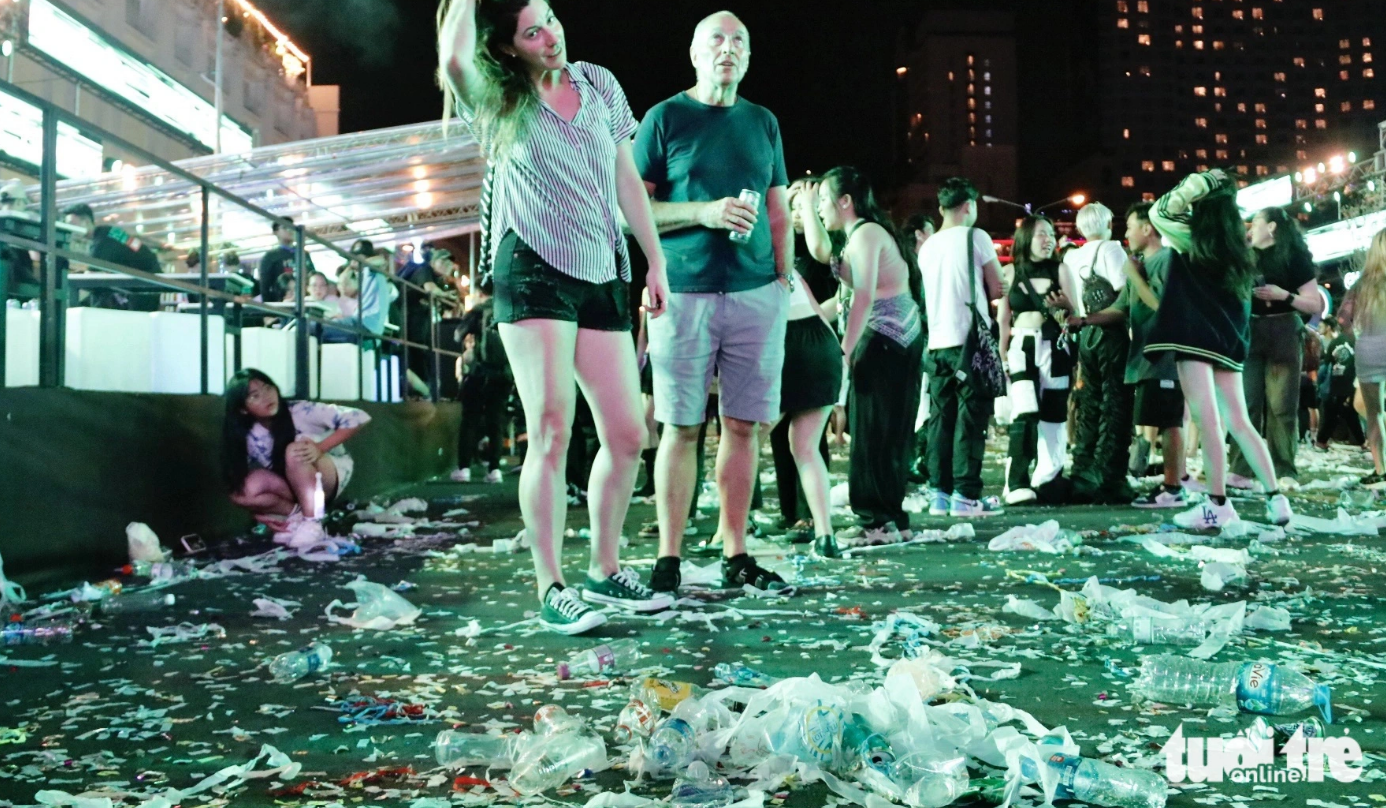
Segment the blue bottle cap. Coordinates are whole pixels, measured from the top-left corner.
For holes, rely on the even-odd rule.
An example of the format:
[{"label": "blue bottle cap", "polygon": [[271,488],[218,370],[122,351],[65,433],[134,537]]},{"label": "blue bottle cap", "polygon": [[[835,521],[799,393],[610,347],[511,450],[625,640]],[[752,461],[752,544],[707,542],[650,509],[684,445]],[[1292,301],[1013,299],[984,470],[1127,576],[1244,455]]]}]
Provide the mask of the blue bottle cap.
[{"label": "blue bottle cap", "polygon": [[1322,716],[1326,724],[1332,724],[1331,695],[1331,688],[1327,685],[1315,685],[1314,704],[1319,707]]}]

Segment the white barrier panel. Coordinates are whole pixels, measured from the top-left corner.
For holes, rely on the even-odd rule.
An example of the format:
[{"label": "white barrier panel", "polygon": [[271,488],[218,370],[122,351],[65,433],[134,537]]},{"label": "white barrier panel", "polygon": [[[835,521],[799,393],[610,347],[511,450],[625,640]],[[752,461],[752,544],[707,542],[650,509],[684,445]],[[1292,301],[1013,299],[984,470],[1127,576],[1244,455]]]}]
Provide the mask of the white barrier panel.
[{"label": "white barrier panel", "polygon": [[[363,393],[366,399],[374,399],[376,353],[371,350],[360,352],[356,344],[324,344],[321,349],[321,376],[320,391],[322,399],[350,401],[359,399]],[[358,388],[358,379],[364,370],[364,388]]]},{"label": "white barrier panel", "polygon": [[[200,316],[196,314],[157,312],[147,315],[151,320],[151,364],[152,392],[176,394],[200,394]],[[225,353],[215,348],[224,342],[224,322],[222,316],[208,316],[208,341],[211,348],[208,353],[209,394],[220,395],[224,390],[224,381],[227,377],[225,366]]]},{"label": "white barrier panel", "polygon": [[38,310],[11,309],[7,312],[6,335],[6,367],[4,383],[6,387],[35,386],[39,383],[39,356],[40,314]]},{"label": "white barrier panel", "polygon": [[[295,332],[290,329],[275,329],[258,327],[242,329],[242,358],[241,367],[258,369],[268,375],[279,386],[286,396],[294,398],[302,397],[299,392],[293,390],[295,374]],[[309,352],[309,382],[311,390],[307,393],[307,397],[318,397],[317,353],[317,339],[310,337]],[[226,375],[231,375],[229,366]]]},{"label": "white barrier panel", "polygon": [[153,321],[148,313],[75,306],[66,311],[65,385],[73,389],[126,392],[151,392],[153,388],[151,353],[151,337]]}]

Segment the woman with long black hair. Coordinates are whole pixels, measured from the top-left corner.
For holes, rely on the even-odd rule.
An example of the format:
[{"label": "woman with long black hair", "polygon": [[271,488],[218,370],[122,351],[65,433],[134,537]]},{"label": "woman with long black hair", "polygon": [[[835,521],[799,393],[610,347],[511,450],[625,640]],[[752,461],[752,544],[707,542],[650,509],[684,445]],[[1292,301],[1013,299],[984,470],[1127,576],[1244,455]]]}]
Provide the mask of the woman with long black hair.
[{"label": "woman with long black hair", "polygon": [[[257,369],[244,369],[236,373],[226,384],[222,458],[224,479],[233,503],[250,511],[258,521],[276,530],[276,541],[296,546],[312,543],[321,538],[319,506],[332,502],[350,482],[355,463],[343,445],[371,420],[369,415],[360,409],[308,401],[285,401],[273,379]],[[319,474],[324,497],[323,503],[315,503]]]},{"label": "woman with long black hair", "polygon": [[878,204],[868,179],[853,167],[838,167],[826,173],[821,184],[807,186],[807,210],[816,210],[817,215],[804,222],[810,248],[821,254],[823,240],[811,234],[819,229],[843,232],[843,247],[836,255],[839,277],[851,291],[850,309],[842,338],[842,350],[851,367],[848,413],[852,435],[849,474],[850,501],[858,523],[836,534],[837,541],[849,545],[898,542],[910,534],[909,517],[903,506],[913,447],[913,428],[919,405],[924,344],[921,313],[922,279],[917,266],[903,256],[890,219]]},{"label": "woman with long black hair", "polygon": [[[1251,421],[1268,443],[1277,479],[1296,479],[1296,455],[1299,437],[1298,420],[1304,321],[1323,313],[1323,300],[1318,292],[1313,259],[1297,221],[1281,208],[1268,208],[1258,211],[1251,220],[1250,237],[1257,278],[1253,289],[1249,351],[1242,377]],[[1229,455],[1229,483],[1236,487],[1250,487],[1251,469],[1241,451],[1234,444]]]},{"label": "woman with long black hair", "polygon": [[1000,346],[1010,375],[1009,400],[1011,409],[1005,502],[1012,506],[1042,500],[1050,504],[1067,499],[1067,492],[1053,483],[1061,477],[1067,460],[1067,427],[1068,401],[1074,362],[1071,349],[1057,318],[1071,310],[1075,285],[1068,266],[1056,258],[1057,235],[1053,222],[1042,214],[1026,216],[1014,234],[1013,260],[1007,269],[1005,280],[1006,294],[999,300]]},{"label": "woman with long black hair", "polygon": [[1288,500],[1278,489],[1268,445],[1254,429],[1247,410],[1242,373],[1249,349],[1250,300],[1256,269],[1235,197],[1236,185],[1224,171],[1218,169],[1188,176],[1179,186],[1158,200],[1151,212],[1151,222],[1174,250],[1161,303],[1145,349],[1147,356],[1174,352],[1182,389],[1201,436],[1209,500],[1173,517],[1176,524],[1187,529],[1218,529],[1240,518],[1226,495],[1226,434],[1230,432],[1268,493],[1267,516],[1276,525],[1287,525],[1292,515]]},{"label": "woman with long black hair", "polygon": [[[520,480],[520,509],[534,559],[542,625],[565,635],[583,633],[606,621],[583,600],[639,611],[659,611],[673,604],[669,596],[658,596],[619,563],[619,541],[635,482],[645,432],[627,289],[632,274],[620,214],[649,260],[645,304],[651,318],[662,313],[667,295],[666,266],[646,190],[633,161],[630,139],[638,128],[620,84],[606,68],[568,60],[564,30],[546,0],[443,0],[438,14],[440,77],[445,93],[445,120],[455,109],[495,166],[491,226],[496,318],[525,414],[530,443]],[[582,597],[565,588],[560,558],[567,507],[565,469],[578,387],[591,406],[601,447],[593,463],[588,490],[593,545]]]}]

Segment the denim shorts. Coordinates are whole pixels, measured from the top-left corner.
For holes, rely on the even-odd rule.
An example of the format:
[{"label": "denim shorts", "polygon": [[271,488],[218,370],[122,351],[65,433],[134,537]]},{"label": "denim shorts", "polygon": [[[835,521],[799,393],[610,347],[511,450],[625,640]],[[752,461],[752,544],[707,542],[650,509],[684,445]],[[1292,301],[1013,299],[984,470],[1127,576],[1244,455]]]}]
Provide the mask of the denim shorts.
[{"label": "denim shorts", "polygon": [[618,278],[602,284],[591,283],[574,278],[552,267],[518,237],[514,231],[509,231],[499,244],[495,261],[494,276],[495,318],[499,323],[512,323],[532,319],[555,320],[576,323],[579,328],[601,331],[631,331],[632,322],[627,284]]},{"label": "denim shorts", "polygon": [[779,417],[788,307],[790,294],[778,281],[754,289],[729,293],[670,293],[665,313],[648,321],[649,360],[653,368],[653,384],[656,421],[676,426],[702,425],[709,391],[715,373],[718,377],[720,414],[752,423],[767,423]]}]

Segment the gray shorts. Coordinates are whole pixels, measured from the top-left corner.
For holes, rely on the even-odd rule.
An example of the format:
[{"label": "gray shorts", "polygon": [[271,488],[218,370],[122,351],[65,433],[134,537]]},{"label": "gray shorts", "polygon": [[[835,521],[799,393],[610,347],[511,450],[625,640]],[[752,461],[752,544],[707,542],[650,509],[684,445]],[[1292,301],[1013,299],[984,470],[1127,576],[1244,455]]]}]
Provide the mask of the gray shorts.
[{"label": "gray shorts", "polygon": [[719,385],[720,414],[746,422],[767,423],[778,418],[789,294],[782,284],[773,282],[754,289],[730,293],[670,293],[665,314],[648,321],[649,355],[653,371],[655,417],[658,422],[678,426],[701,425],[715,370]]}]

